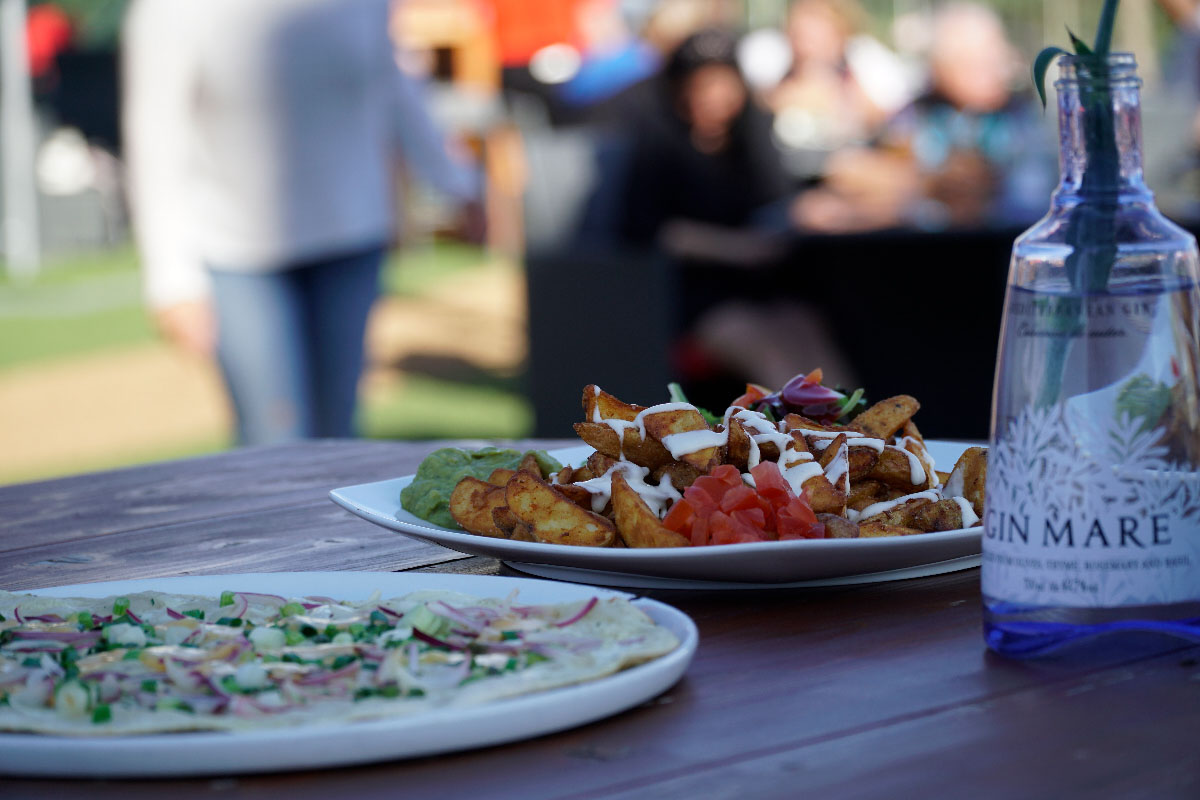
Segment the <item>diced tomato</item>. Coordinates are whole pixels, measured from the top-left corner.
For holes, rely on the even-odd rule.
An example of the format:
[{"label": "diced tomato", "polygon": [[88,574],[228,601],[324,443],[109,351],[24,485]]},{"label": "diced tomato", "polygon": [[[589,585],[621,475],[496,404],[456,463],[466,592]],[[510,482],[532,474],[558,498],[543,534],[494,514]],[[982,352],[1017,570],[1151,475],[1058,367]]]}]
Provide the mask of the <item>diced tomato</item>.
[{"label": "diced tomato", "polygon": [[777,464],[773,462],[762,462],[751,469],[751,474],[754,478],[758,494],[770,501],[775,509],[781,508],[790,498],[794,496],[791,487],[783,477]]},{"label": "diced tomato", "polygon": [[673,505],[663,521],[664,526],[689,538],[694,546],[711,545],[807,538],[825,538],[825,527],[817,519],[804,492],[796,496],[775,463],[765,462],[751,469],[757,487],[746,486],[738,470],[730,465],[722,465],[709,474],[698,478],[684,492],[684,496]]},{"label": "diced tomato", "polygon": [[[754,542],[763,541],[763,532],[753,525],[727,514],[717,511],[709,518],[711,543],[715,545]],[[734,512],[740,514],[746,512]]]},{"label": "diced tomato", "polygon": [[697,515],[694,520],[692,525],[690,535],[692,546],[704,546],[710,544],[709,537],[709,515]]},{"label": "diced tomato", "polygon": [[673,531],[686,534],[690,532],[696,514],[695,510],[689,501],[685,499],[680,499],[671,508],[662,521],[664,526]]},{"label": "diced tomato", "polygon": [[751,487],[744,485],[726,491],[720,503],[720,510],[726,513],[739,509],[758,509],[758,493]]},{"label": "diced tomato", "polygon": [[763,513],[765,521],[765,529],[769,531],[777,531],[776,512],[774,505],[767,499],[758,494],[757,499],[759,508]]},{"label": "diced tomato", "polygon": [[687,488],[684,492],[684,499],[690,503],[698,517],[706,517],[714,511],[719,510],[719,501],[702,488],[694,485]]},{"label": "diced tomato", "polygon": [[779,539],[814,538],[825,538],[825,529],[823,524],[819,523],[806,498],[802,497],[794,498],[783,508],[778,511],[777,516]]},{"label": "diced tomato", "polygon": [[715,502],[720,503],[726,492],[744,485],[739,471],[733,465],[720,465],[709,474],[701,476],[694,481],[691,488],[697,488],[707,493]]},{"label": "diced tomato", "polygon": [[730,516],[735,520],[747,525],[752,526],[760,536],[760,538],[775,538],[772,536],[767,536],[766,525],[766,516],[762,510],[758,507],[750,509],[737,509],[729,512]]}]

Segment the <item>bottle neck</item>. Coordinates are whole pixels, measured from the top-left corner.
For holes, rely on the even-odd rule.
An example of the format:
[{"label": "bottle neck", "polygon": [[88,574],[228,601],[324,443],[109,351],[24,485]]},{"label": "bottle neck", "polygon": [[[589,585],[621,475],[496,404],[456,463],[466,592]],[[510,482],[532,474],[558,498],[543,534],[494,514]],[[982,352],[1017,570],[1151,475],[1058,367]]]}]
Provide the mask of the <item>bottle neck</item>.
[{"label": "bottle neck", "polygon": [[1130,54],[1112,54],[1104,64],[1066,55],[1060,59],[1060,78],[1057,82],[1061,180],[1054,199],[1060,203],[1135,201],[1151,202],[1153,198],[1143,178],[1140,96],[1141,81],[1136,74],[1136,64]]}]

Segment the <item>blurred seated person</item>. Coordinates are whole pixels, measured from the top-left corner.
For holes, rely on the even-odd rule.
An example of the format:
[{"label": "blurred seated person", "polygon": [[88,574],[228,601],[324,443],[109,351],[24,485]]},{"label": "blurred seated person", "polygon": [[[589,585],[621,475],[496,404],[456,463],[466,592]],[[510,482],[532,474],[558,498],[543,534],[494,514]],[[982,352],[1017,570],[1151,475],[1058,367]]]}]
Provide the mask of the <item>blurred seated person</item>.
[{"label": "blurred seated person", "polygon": [[[776,115],[774,128],[777,139],[788,148],[820,154],[834,151],[848,144],[863,144],[891,114],[895,113],[912,98],[902,62],[881,43],[861,32],[863,13],[856,0],[795,0],[790,7],[786,29],[792,60],[789,71],[765,99]],[[822,155],[811,159],[813,170],[819,169]]]},{"label": "blurred seated person", "polygon": [[[997,14],[983,5],[961,3],[944,6],[935,17],[930,51],[930,88],[888,122],[873,151],[850,151],[830,163],[824,187],[797,200],[792,216],[801,229],[835,232],[899,226],[935,229],[1028,224],[1045,212],[1056,175],[1055,153],[1040,109],[1027,93],[1014,94],[1013,85],[1023,79],[1020,62]],[[864,188],[875,185],[869,208],[862,208]]]},{"label": "blurred seated person", "polygon": [[656,242],[666,223],[679,219],[730,230],[753,222],[757,213],[787,195],[789,187],[770,137],[768,116],[753,104],[736,61],[736,37],[728,31],[709,29],[690,36],[671,54],[660,78],[650,87],[653,103],[640,105],[640,118],[628,121],[632,154],[623,193],[621,235],[626,242],[644,245]]},{"label": "blurred seated person", "polygon": [[[632,130],[634,152],[623,203],[625,242],[660,248],[685,268],[700,262],[734,268],[754,267],[786,254],[786,249],[773,247],[787,223],[772,225],[772,210],[785,207],[791,191],[770,138],[767,115],[753,104],[735,59],[737,37],[723,30],[705,30],[687,38],[669,58],[661,80],[658,111],[638,121]],[[680,281],[680,316],[686,332],[675,346],[675,372],[696,402],[726,403],[731,389],[739,390],[746,381],[780,385],[796,373],[821,364],[836,381],[850,382],[853,374],[830,337],[821,315],[795,299],[756,295],[753,285],[731,290],[725,281],[685,280]]]}]

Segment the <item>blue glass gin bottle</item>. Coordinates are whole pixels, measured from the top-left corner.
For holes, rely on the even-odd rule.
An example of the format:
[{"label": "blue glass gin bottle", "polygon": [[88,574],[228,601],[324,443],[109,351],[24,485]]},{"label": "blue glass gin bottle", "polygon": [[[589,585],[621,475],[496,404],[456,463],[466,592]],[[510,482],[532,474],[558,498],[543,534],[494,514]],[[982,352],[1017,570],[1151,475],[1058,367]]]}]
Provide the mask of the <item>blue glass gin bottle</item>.
[{"label": "blue glass gin bottle", "polygon": [[982,580],[985,638],[991,649],[1010,656],[1033,656],[1101,637],[1146,630],[1200,639],[1200,291],[1195,237],[1161,216],[1143,180],[1139,88],[1134,59],[1130,54],[1113,54],[1102,60],[1063,55],[1057,87],[1062,176],[1047,215],[1016,240],[1011,260],[995,379],[984,526]]}]

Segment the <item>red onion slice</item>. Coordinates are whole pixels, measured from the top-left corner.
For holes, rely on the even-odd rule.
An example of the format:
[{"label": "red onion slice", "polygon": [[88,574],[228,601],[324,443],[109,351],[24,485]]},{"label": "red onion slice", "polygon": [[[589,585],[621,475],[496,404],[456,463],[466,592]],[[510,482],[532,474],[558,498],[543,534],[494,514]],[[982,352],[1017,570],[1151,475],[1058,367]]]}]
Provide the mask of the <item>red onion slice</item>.
[{"label": "red onion slice", "polygon": [[27,622],[59,623],[66,621],[61,617],[55,614],[37,615],[22,615],[18,605],[13,612],[15,620],[20,624]]},{"label": "red onion slice", "polygon": [[12,635],[12,640],[26,640],[49,641],[76,644],[83,642],[93,642],[100,637],[100,631],[39,631],[13,630]]},{"label": "red onion slice", "polygon": [[435,601],[427,606],[433,611],[439,615],[447,618],[469,629],[470,634],[478,633],[481,628],[480,624],[471,618],[462,610],[446,603],[442,601]]},{"label": "red onion slice", "polygon": [[302,675],[294,681],[297,685],[306,686],[313,686],[326,685],[356,674],[361,670],[361,662],[354,661],[336,670],[330,671],[322,671],[314,674]]},{"label": "red onion slice", "polygon": [[556,623],[556,627],[562,628],[573,624],[577,622],[589,613],[598,603],[598,598],[593,596],[583,607],[580,611],[568,619],[564,621]]},{"label": "red onion slice", "polygon": [[466,650],[465,646],[445,641],[427,634],[419,629],[413,628],[413,636],[418,639],[436,647],[453,650]]},{"label": "red onion slice", "polygon": [[234,597],[239,596],[243,597],[248,601],[258,602],[278,607],[283,605],[287,602],[286,598],[272,594],[249,592],[236,592]]}]

